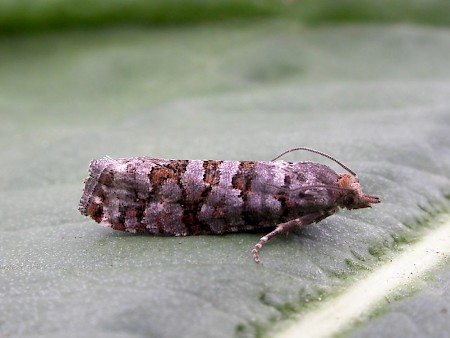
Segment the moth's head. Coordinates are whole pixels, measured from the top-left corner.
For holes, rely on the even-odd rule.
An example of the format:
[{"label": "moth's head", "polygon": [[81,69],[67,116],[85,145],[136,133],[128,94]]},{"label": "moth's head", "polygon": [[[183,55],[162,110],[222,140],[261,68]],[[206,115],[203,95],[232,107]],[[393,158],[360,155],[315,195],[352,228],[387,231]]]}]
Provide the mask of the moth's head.
[{"label": "moth's head", "polygon": [[342,174],[339,176],[338,183],[339,187],[342,188],[341,207],[344,207],[348,209],[355,209],[371,207],[371,204],[380,203],[380,198],[363,193],[357,176],[353,176],[346,174]]}]

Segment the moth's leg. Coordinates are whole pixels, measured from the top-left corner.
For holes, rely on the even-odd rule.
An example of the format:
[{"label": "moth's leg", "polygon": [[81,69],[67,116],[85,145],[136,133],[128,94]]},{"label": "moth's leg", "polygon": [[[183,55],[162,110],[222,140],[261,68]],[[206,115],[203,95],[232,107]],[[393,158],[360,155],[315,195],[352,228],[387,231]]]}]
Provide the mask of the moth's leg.
[{"label": "moth's leg", "polygon": [[289,232],[295,229],[299,229],[307,225],[317,221],[323,218],[323,212],[309,214],[299,218],[283,223],[279,224],[276,229],[261,238],[252,251],[253,257],[256,263],[260,262],[259,256],[259,252],[264,245],[271,239],[277,235],[283,233],[287,234]]}]

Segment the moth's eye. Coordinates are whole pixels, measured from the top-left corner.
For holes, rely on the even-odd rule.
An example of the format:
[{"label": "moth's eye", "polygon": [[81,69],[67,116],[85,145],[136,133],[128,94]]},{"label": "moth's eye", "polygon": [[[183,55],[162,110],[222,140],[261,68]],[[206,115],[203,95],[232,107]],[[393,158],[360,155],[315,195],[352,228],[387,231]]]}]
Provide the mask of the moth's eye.
[{"label": "moth's eye", "polygon": [[354,197],[350,195],[348,195],[344,197],[344,205],[352,205],[354,202]]}]

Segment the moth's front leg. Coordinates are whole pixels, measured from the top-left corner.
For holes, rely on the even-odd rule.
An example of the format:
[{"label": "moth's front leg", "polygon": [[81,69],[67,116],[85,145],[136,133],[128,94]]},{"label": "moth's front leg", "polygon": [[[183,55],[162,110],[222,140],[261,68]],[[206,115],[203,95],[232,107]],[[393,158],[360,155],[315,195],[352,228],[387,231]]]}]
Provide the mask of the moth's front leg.
[{"label": "moth's front leg", "polygon": [[277,235],[282,233],[286,234],[293,230],[302,228],[303,227],[314,222],[316,222],[324,218],[324,212],[316,212],[318,213],[313,213],[305,215],[296,219],[283,223],[279,224],[276,229],[261,238],[252,251],[253,257],[256,263],[260,263],[259,253],[262,247],[271,239]]}]

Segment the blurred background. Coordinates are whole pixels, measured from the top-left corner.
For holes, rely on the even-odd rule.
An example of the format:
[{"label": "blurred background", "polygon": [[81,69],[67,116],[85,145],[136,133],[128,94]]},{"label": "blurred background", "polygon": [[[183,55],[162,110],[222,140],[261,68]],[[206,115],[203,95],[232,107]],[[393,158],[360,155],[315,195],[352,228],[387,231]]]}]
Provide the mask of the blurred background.
[{"label": "blurred background", "polygon": [[6,34],[27,32],[48,31],[71,28],[99,27],[125,25],[139,25],[155,27],[166,25],[195,24],[240,19],[248,20],[275,17],[284,17],[310,24],[320,24],[358,22],[405,22],[433,25],[446,25],[450,23],[448,2],[441,0],[426,1],[422,0],[398,0],[386,1],[364,0],[342,0],[338,1],[326,0],[305,0],[301,1],[291,0],[278,1],[274,0],[249,1],[235,0],[222,0],[212,1],[206,0],[188,1],[172,0],[162,1],[122,0],[108,1],[94,0],[77,3],[67,0],[46,0],[38,1],[20,0],[12,1],[2,0],[0,7],[2,32]]},{"label": "blurred background", "polygon": [[[117,118],[151,105],[179,98],[247,90],[287,79],[314,82],[331,79],[362,77],[376,75],[368,64],[354,64],[355,69],[343,69],[341,58],[352,58],[354,53],[379,53],[382,58],[399,58],[391,61],[403,62],[402,56],[396,52],[397,44],[408,47],[407,34],[392,40],[392,51],[381,53],[385,45],[376,48],[380,36],[369,31],[364,37],[358,33],[360,26],[415,25],[444,28],[450,24],[450,2],[443,0],[394,0],[388,1],[366,0],[302,0],[264,0],[258,1],[228,0],[164,1],[116,0],[112,1],[96,0],[77,2],[69,0],[1,0],[0,5],[0,111],[4,130],[13,124],[12,116],[21,116],[22,125],[47,122],[41,115],[47,116],[56,122],[62,119],[76,123],[86,114],[96,123]],[[321,28],[345,24],[353,25],[354,29],[319,34]],[[383,72],[386,62],[379,60],[378,71]],[[400,63],[396,69],[388,70],[397,73],[402,72]],[[424,65],[424,77],[432,65]],[[327,51],[329,60],[321,64]],[[348,48],[348,55],[341,55]],[[386,31],[386,39],[392,34]]]},{"label": "blurred background", "polygon": [[[131,115],[155,114],[151,110],[164,104],[184,99],[215,97],[226,94],[249,93],[253,90],[277,88],[285,93],[296,86],[325,83],[342,84],[348,81],[364,81],[368,83],[388,78],[396,81],[445,77],[448,71],[442,67],[447,49],[438,40],[445,32],[438,29],[450,25],[450,3],[445,0],[340,1],[324,0],[264,0],[258,1],[226,0],[166,1],[116,0],[112,1],[94,0],[79,2],[68,0],[1,0],[0,6],[0,114],[2,121],[0,142],[9,142],[19,135],[44,127],[72,126],[77,127],[118,125]],[[311,94],[306,94],[307,100],[294,108],[323,111]],[[272,99],[274,111],[283,111],[282,103]],[[173,115],[173,123],[183,124],[186,117]],[[164,124],[155,129],[159,133],[163,127],[169,135],[171,129]],[[332,107],[337,104],[331,100],[319,99]],[[196,116],[205,123],[212,115]],[[164,134],[151,141],[164,143]],[[175,156],[166,149],[160,155]],[[103,151],[115,152],[112,145]],[[201,156],[200,152],[184,156]],[[158,150],[145,148],[145,152]]]}]

